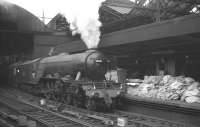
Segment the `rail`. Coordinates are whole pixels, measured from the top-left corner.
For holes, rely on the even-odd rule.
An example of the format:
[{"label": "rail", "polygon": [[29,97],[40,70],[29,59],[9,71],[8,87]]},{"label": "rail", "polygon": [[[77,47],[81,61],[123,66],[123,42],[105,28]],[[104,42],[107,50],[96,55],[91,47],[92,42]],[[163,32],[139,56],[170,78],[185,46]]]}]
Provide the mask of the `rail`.
[{"label": "rail", "polygon": [[135,124],[136,126],[140,124],[144,125],[148,127],[192,127],[194,126],[188,125],[187,125],[180,123],[172,121],[170,121],[156,117],[153,117],[141,114],[129,112],[127,112],[119,110],[115,110],[115,114],[119,116],[123,116],[127,118],[128,119],[128,123],[131,124]]},{"label": "rail", "polygon": [[15,101],[13,98],[9,97],[6,96],[1,94],[0,98],[0,102],[4,104],[10,108],[15,110],[19,112],[19,113],[31,118],[47,126],[56,127],[70,126],[71,127],[99,127],[99,125],[97,125],[90,123],[68,116],[57,113],[54,112],[46,109],[44,109],[38,106],[33,105],[30,103],[24,101],[22,102],[21,102],[16,99]]},{"label": "rail", "polygon": [[[118,118],[126,118],[127,120],[127,126],[125,127],[190,127],[192,126],[181,124],[183,123],[178,123],[173,121],[169,121],[165,119],[162,119],[157,117],[153,117],[146,115],[118,110],[114,110],[113,112],[108,113],[104,113],[89,111],[85,109],[79,108],[73,106],[67,105],[65,105],[66,110],[62,110],[62,112],[57,112],[57,113],[48,109],[43,109],[43,108],[37,112],[38,111],[30,110],[24,111],[24,113],[30,115],[28,116],[35,118],[36,116],[40,120],[41,120],[41,117],[50,122],[54,121],[55,117],[46,118],[47,113],[54,114],[58,117],[62,117],[64,119],[68,119],[69,116],[72,122],[75,118],[75,123],[80,123],[85,126],[95,127],[106,126],[106,125],[117,126]],[[29,96],[33,96],[26,93],[22,92],[19,91],[21,95],[26,98]],[[25,103],[30,107],[34,104],[31,104],[33,103],[26,100],[22,102]],[[13,95],[12,91],[3,94],[7,94],[10,96],[14,96],[19,93],[16,93],[15,91],[15,95]],[[51,102],[52,105],[59,105],[58,102],[47,100],[47,101]],[[38,110],[39,109],[41,108],[40,106],[36,106]],[[86,121],[84,125],[83,123],[84,119]],[[70,117],[74,116],[78,118]],[[43,121],[41,121],[41,122],[45,122]],[[55,124],[57,124],[56,121]],[[38,97],[33,97],[36,98]],[[42,111],[44,112],[39,112]]]}]

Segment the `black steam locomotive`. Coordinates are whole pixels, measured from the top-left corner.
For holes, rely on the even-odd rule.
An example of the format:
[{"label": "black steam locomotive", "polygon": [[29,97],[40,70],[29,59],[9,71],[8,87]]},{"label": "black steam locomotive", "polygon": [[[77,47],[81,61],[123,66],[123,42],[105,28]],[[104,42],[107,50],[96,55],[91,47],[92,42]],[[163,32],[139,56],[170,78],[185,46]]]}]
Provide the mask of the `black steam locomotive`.
[{"label": "black steam locomotive", "polygon": [[84,107],[90,110],[109,109],[115,107],[119,101],[118,97],[120,96],[123,90],[120,85],[109,81],[105,81],[105,74],[108,68],[109,63],[110,63],[109,59],[105,57],[102,53],[96,50],[89,50],[82,53],[72,54],[63,54],[41,58],[36,59],[28,61],[21,63],[16,63],[10,66],[10,80],[15,86],[19,87],[36,95],[42,96],[48,99],[51,99],[79,107]]}]

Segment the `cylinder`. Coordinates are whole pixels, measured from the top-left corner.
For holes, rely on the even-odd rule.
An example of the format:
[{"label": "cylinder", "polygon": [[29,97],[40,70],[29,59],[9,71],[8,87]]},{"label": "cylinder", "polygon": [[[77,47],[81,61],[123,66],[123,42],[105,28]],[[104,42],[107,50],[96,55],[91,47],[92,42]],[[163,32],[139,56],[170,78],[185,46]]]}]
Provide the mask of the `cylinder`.
[{"label": "cylinder", "polygon": [[41,107],[42,106],[46,105],[46,100],[45,99],[41,99],[40,102]]},{"label": "cylinder", "polygon": [[128,119],[124,117],[119,117],[121,118],[117,118],[117,126],[122,127],[126,127],[128,124]]}]

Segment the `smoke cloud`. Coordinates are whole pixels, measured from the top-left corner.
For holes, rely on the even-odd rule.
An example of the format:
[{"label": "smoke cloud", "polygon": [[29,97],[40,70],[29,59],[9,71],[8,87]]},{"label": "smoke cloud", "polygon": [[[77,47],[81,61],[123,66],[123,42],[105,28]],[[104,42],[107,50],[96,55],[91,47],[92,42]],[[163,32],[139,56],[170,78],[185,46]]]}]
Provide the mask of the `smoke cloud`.
[{"label": "smoke cloud", "polygon": [[101,23],[99,20],[99,14],[98,12],[102,2],[106,0],[6,0],[8,1],[24,8],[32,13],[37,16],[41,16],[43,11],[45,12],[45,16],[49,17],[53,17],[57,14],[60,13],[64,15],[69,23],[70,23],[70,29],[72,30],[72,34],[79,34],[81,35],[81,39],[84,41],[88,48],[97,48],[98,45],[100,40],[100,30]]},{"label": "smoke cloud", "polygon": [[[72,31],[73,34],[77,34],[77,33],[81,34],[81,37],[82,39],[86,44],[88,48],[97,48],[98,44],[100,40],[100,31],[99,29],[101,25],[101,22],[97,19],[99,19],[99,15],[98,11],[101,4],[104,0],[70,0],[73,1],[73,8],[64,13],[64,14],[69,22],[70,22],[70,27]],[[77,5],[78,4],[80,5]]]}]

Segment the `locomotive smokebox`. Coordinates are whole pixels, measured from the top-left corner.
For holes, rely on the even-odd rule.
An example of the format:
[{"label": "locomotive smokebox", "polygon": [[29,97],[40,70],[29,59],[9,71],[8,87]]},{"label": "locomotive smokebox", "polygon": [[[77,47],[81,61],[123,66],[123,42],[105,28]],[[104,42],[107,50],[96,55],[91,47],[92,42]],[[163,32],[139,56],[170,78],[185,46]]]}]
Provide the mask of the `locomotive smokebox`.
[{"label": "locomotive smokebox", "polygon": [[108,67],[108,59],[100,52],[94,49],[89,49],[91,50],[87,50],[86,53],[88,53],[88,54],[85,60],[86,60],[85,66],[86,65],[85,71],[88,77],[89,77],[93,80],[101,80],[103,79]]}]

